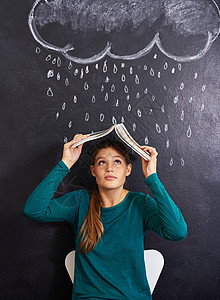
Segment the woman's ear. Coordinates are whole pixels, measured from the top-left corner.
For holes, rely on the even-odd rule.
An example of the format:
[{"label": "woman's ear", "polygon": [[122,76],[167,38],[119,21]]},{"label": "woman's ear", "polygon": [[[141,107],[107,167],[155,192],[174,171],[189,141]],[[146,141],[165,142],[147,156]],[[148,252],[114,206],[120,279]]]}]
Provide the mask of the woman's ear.
[{"label": "woman's ear", "polygon": [[132,166],[133,165],[129,164],[127,166],[126,172],[126,176],[129,176],[131,174]]},{"label": "woman's ear", "polygon": [[94,170],[94,166],[92,165],[91,164],[90,168],[92,176],[96,177],[95,174]]}]

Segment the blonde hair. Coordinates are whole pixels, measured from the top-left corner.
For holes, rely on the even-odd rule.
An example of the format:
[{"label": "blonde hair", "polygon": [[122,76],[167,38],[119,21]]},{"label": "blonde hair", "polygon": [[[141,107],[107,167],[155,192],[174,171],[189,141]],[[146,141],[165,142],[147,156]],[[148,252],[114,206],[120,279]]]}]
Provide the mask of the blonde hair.
[{"label": "blonde hair", "polygon": [[[79,252],[86,254],[94,249],[96,245],[100,240],[102,235],[104,232],[104,228],[101,219],[101,211],[102,201],[101,197],[99,193],[98,186],[97,186],[91,190],[90,195],[90,204],[89,208],[88,213],[81,228],[78,236],[81,240],[79,246]],[[125,158],[127,166],[131,162],[127,151],[125,147],[121,142],[117,141],[112,141],[106,140],[97,145],[97,146],[93,152],[92,156],[92,160],[91,164],[94,165],[96,156],[101,149],[105,149],[111,147],[119,153]]]}]

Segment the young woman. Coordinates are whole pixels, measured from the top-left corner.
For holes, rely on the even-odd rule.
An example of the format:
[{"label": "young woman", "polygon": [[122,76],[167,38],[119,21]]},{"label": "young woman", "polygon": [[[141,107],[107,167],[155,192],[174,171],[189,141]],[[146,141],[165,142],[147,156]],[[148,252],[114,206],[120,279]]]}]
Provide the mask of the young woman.
[{"label": "young woman", "polygon": [[77,134],[71,142],[65,144],[62,159],[58,164],[33,192],[28,199],[24,208],[24,214],[34,220],[46,222],[69,222],[72,226],[74,233],[76,249],[74,282],[72,299],[106,299],[110,300],[117,299],[147,300],[152,299],[146,276],[144,257],[144,237],[147,230],[152,230],[165,239],[176,241],[184,239],[187,234],[187,226],[179,209],[173,202],[158,178],[156,171],[157,161],[157,153],[154,148],[142,145],[142,150],[150,153],[151,158],[149,162],[142,159],[142,167],[145,178],[144,182],[151,189],[154,199],[146,194],[129,191],[124,188],[126,177],[130,175],[132,167],[130,163],[128,154],[123,144],[115,141],[104,141],[97,146],[92,156],[91,171],[96,180],[97,186],[90,192],[86,190],[74,191],[58,198],[52,199],[59,184],[79,158],[82,150],[83,144],[74,149],[72,145],[88,135]]}]

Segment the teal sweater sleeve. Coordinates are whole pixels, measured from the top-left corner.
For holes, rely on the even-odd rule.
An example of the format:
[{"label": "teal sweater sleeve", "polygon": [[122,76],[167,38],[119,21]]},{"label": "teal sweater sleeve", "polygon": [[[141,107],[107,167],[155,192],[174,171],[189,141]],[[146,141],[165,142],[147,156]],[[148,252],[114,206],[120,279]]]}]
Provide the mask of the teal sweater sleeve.
[{"label": "teal sweater sleeve", "polygon": [[144,210],[144,227],[145,231],[149,230],[153,231],[162,237],[169,240],[177,241],[181,240],[185,238],[187,234],[187,226],[185,221],[179,208],[176,206],[160,181],[156,173],[155,173],[146,178],[144,182],[148,185],[148,187],[151,189],[154,199],[148,195],[147,196],[145,201]]},{"label": "teal sweater sleeve", "polygon": [[24,215],[32,219],[37,221],[48,222],[74,222],[76,216],[78,205],[79,205],[80,191],[75,191],[68,193],[63,196],[56,198],[52,199],[61,181],[70,171],[64,163],[61,160],[52,171],[48,175],[37,187],[32,193],[27,200],[24,207],[23,211]]}]

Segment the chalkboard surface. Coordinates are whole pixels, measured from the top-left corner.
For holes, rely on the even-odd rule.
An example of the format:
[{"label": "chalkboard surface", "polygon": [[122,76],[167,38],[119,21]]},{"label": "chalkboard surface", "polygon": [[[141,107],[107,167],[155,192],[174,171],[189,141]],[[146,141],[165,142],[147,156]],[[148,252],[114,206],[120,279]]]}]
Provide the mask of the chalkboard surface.
[{"label": "chalkboard surface", "polygon": [[[1,116],[0,120],[1,150],[0,176],[1,180],[1,257],[0,294],[4,300],[47,299],[71,299],[72,286],[64,265],[65,256],[74,248],[72,231],[68,224],[56,223],[45,224],[27,220],[22,211],[26,200],[33,190],[61,159],[63,144],[72,139],[75,134],[107,129],[113,124],[123,122],[138,143],[154,146],[158,152],[158,175],[174,201],[180,208],[188,225],[188,237],[183,241],[176,243],[163,240],[153,233],[147,233],[145,240],[145,249],[158,249],[165,257],[165,266],[154,292],[154,299],[209,300],[220,299],[219,284],[219,152],[220,44],[219,32],[220,28],[219,1],[182,1],[178,0],[156,1],[73,1],[68,0],[40,1],[0,1],[0,51],[1,57],[0,80],[0,94]],[[90,142],[84,145],[83,155],[59,187],[55,197],[72,190],[92,186],[94,182],[89,172],[90,154],[96,142]],[[133,171],[127,182],[128,189],[150,193],[144,184],[140,158],[132,152]]]}]

